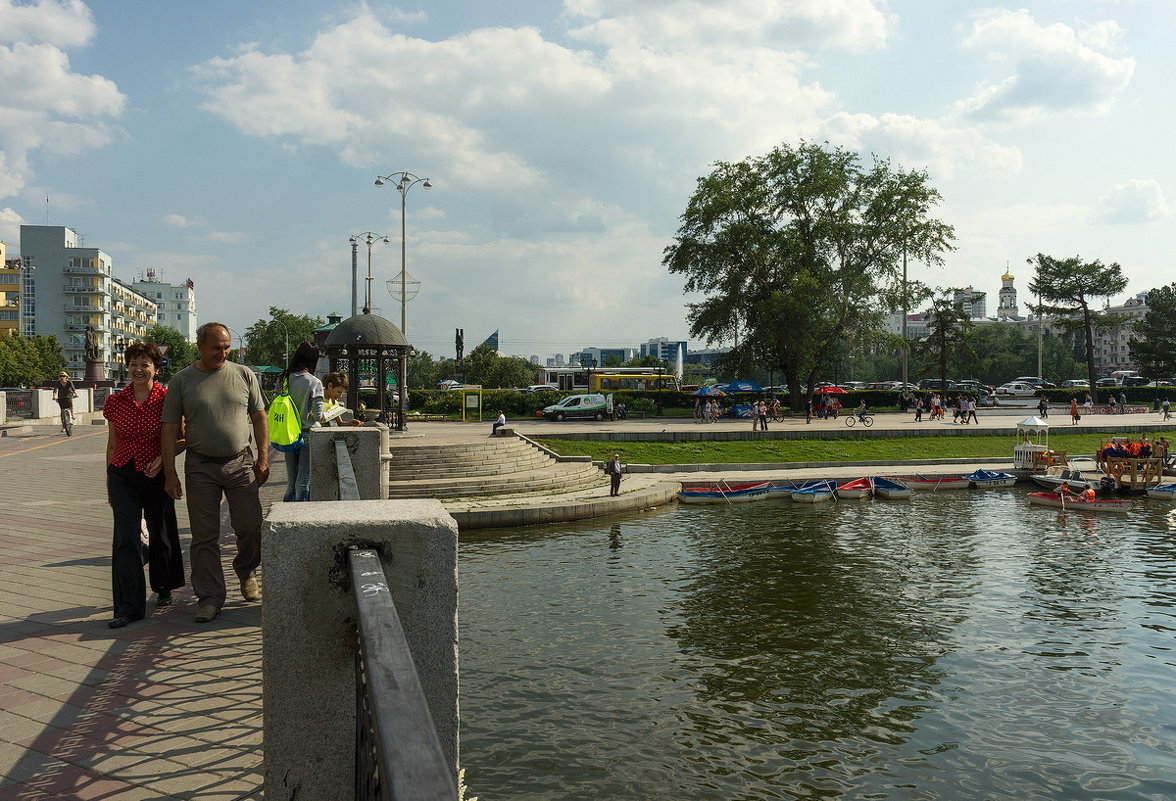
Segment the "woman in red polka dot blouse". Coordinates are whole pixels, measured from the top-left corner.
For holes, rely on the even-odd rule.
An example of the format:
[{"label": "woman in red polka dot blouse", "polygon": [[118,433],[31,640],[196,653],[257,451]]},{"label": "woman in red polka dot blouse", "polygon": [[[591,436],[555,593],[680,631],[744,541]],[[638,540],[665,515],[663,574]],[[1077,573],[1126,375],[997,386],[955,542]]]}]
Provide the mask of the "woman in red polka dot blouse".
[{"label": "woman in red polka dot blouse", "polygon": [[164,490],[160,446],[161,417],[166,389],[154,380],[163,363],[162,351],[153,343],[134,342],[126,348],[124,356],[131,382],[128,387],[110,396],[104,404],[103,413],[108,422],[107,465],[108,499],[113,511],[114,527],[112,562],[113,618],[109,623],[110,628],[119,628],[144,618],[146,611],[146,586],[143,569],[144,557],[140,538],[141,520],[146,520],[149,537],[147,557],[151,587],[157,594],[157,606],[171,604],[171,591],[184,585],[184,571],[174,501]]}]

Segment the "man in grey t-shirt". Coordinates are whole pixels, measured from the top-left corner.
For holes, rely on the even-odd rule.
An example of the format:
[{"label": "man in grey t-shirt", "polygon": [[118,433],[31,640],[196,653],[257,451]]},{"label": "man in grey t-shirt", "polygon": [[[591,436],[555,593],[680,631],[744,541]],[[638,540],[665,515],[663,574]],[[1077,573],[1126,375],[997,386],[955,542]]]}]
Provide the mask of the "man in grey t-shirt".
[{"label": "man in grey t-shirt", "polygon": [[[269,476],[269,436],[264,399],[252,370],[229,361],[230,335],[226,325],[210,321],[197,329],[198,361],[174,375],[169,385],[162,416],[161,449],[166,491],[176,500],[184,496],[175,466],[176,444],[183,423],[187,448],[184,469],[191,537],[190,560],[192,588],[199,602],[195,622],[210,622],[223,606],[227,593],[220,557],[220,507],[222,496],[227,500],[238,547],[233,566],[241,583],[241,593],[246,600],[260,599],[260,589],[254,572],[260,564],[262,512],[258,490]],[[256,460],[248,447],[251,434],[257,450]]]}]

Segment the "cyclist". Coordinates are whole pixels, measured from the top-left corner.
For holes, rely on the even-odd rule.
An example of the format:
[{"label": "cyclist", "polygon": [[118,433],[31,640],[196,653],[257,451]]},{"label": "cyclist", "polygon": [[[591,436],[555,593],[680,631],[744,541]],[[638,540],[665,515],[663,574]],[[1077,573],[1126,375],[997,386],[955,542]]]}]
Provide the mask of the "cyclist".
[{"label": "cyclist", "polygon": [[77,394],[76,389],[66,371],[61,371],[57,383],[54,387],[52,397],[59,404],[62,430],[68,436],[72,436],[73,410],[73,400]]},{"label": "cyclist", "polygon": [[862,398],[855,412],[859,422],[864,422],[867,415],[867,406],[866,401]]}]

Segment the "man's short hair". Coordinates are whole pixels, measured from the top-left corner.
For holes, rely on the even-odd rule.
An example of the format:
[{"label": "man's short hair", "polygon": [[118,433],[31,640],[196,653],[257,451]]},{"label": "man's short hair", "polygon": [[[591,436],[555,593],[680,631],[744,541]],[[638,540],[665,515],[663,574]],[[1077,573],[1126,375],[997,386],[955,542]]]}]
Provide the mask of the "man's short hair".
[{"label": "man's short hair", "polygon": [[227,325],[220,322],[212,321],[203,324],[198,327],[196,333],[196,340],[198,344],[204,343],[210,331],[214,327],[221,327],[229,334],[229,329]]}]

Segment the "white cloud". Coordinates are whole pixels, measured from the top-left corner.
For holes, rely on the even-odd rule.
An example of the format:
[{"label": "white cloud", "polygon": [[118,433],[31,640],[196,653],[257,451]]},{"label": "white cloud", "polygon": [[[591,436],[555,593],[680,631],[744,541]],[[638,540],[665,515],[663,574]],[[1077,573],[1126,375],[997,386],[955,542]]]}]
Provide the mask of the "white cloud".
[{"label": "white cloud", "polygon": [[19,231],[20,225],[26,223],[20,214],[10,207],[0,208],[0,241],[4,241],[14,243],[19,241]]},{"label": "white cloud", "polygon": [[588,20],[572,34],[585,40],[603,43],[612,48],[695,49],[759,46],[812,49],[835,48],[853,51],[867,51],[884,47],[894,21],[878,0],[736,0],[720,4],[701,0],[647,0],[638,4],[627,0],[564,0],[566,15],[573,20]]},{"label": "white cloud", "polygon": [[861,151],[889,157],[906,168],[926,167],[933,181],[960,177],[998,179],[1008,178],[1021,170],[1022,158],[1019,149],[997,144],[975,129],[957,126],[949,121],[931,120],[889,113],[880,115],[838,113],[825,122],[823,132],[832,142]]},{"label": "white cloud", "polygon": [[81,46],[89,43],[95,32],[95,23],[89,8],[82,0],[44,0],[18,5],[10,0],[0,0],[0,41],[9,43],[33,41],[47,43],[65,48]]},{"label": "white cloud", "polygon": [[1133,179],[1114,186],[1100,199],[1101,210],[1095,218],[1096,222],[1111,224],[1146,223],[1169,217],[1173,214],[1173,209],[1166,201],[1160,184],[1154,180]]},{"label": "white cloud", "polygon": [[204,240],[216,242],[224,244],[238,244],[248,240],[247,234],[240,232],[232,232],[212,231],[202,237]]},{"label": "white cloud", "polygon": [[205,219],[198,217],[187,217],[186,215],[174,214],[168,214],[163,217],[163,221],[170,226],[180,228],[197,227],[206,225]]},{"label": "white cloud", "polygon": [[980,83],[973,95],[957,104],[957,113],[981,120],[1021,122],[1049,113],[1077,111],[1106,112],[1120,92],[1130,83],[1136,62],[1129,57],[1115,57],[1106,51],[1117,49],[1122,32],[1117,23],[1106,21],[1079,29],[1060,23],[1044,25],[1037,23],[1026,9],[1016,11],[988,10],[976,15],[969,34],[962,43],[962,48],[983,51],[995,62],[1012,64],[1012,74],[994,82]]}]

